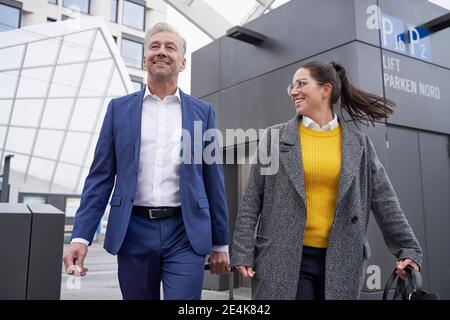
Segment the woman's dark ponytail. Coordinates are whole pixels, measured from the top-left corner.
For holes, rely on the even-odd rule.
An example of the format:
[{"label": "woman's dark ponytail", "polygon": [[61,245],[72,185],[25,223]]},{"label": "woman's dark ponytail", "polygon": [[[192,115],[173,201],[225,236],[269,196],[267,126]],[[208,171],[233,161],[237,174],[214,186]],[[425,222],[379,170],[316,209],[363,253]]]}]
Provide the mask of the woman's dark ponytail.
[{"label": "woman's dark ponytail", "polygon": [[331,97],[331,103],[334,104],[340,100],[341,110],[342,115],[342,107],[349,114],[353,121],[361,123],[370,122],[374,125],[374,121],[388,118],[393,112],[395,105],[393,101],[377,95],[369,93],[359,89],[353,85],[351,79],[346,70],[341,64],[334,62],[329,64],[325,64],[318,62],[311,62],[302,67],[309,70],[312,76],[317,82],[326,83],[331,83],[333,87],[333,91]]}]

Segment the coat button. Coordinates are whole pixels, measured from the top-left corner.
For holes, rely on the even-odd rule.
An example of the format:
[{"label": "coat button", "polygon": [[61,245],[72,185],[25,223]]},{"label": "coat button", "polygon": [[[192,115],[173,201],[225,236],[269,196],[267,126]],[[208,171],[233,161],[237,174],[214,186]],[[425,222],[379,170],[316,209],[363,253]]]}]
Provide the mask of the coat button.
[{"label": "coat button", "polygon": [[352,224],[353,223],[356,223],[358,221],[358,217],[357,216],[353,216],[351,219]]}]

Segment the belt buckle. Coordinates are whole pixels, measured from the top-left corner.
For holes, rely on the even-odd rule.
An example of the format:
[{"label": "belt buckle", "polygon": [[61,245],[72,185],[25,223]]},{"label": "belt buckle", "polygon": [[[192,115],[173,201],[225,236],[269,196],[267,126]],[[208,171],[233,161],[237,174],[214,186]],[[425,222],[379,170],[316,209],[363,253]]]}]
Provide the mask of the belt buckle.
[{"label": "belt buckle", "polygon": [[148,212],[149,219],[154,219],[159,218],[154,215],[154,211],[151,209],[149,209]]}]

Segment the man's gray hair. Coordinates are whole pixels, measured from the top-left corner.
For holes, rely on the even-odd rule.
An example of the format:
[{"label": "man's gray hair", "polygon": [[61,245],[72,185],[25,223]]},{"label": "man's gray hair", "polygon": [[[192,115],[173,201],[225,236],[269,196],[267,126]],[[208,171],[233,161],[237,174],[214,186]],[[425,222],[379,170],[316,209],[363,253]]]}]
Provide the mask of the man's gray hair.
[{"label": "man's gray hair", "polygon": [[146,33],[144,43],[145,48],[144,49],[145,53],[147,53],[150,39],[153,35],[162,32],[169,32],[174,34],[181,40],[182,44],[182,55],[183,57],[186,53],[187,44],[185,38],[172,26],[167,23],[165,23],[161,22],[154,25],[153,27],[146,31]]}]

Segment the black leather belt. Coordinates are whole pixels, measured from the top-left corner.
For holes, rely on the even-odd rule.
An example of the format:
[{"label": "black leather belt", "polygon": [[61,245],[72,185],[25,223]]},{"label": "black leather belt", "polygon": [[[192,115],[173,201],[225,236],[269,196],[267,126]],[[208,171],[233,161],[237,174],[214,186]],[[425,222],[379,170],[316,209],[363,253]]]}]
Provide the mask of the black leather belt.
[{"label": "black leather belt", "polygon": [[132,214],[150,219],[154,219],[170,217],[175,216],[181,214],[181,207],[151,207],[137,206],[133,206],[132,213]]}]

